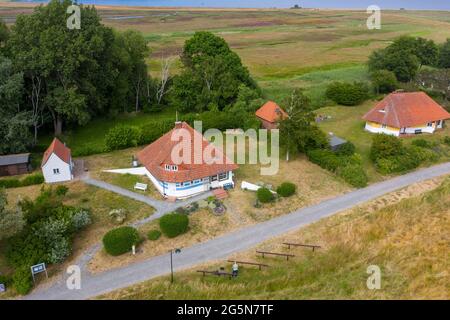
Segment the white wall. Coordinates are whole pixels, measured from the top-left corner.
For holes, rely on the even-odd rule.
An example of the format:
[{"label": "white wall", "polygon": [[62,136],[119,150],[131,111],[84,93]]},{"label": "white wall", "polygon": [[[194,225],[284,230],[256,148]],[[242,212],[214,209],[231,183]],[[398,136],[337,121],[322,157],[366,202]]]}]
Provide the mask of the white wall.
[{"label": "white wall", "polygon": [[366,130],[373,133],[382,133],[390,135],[398,136],[400,135],[400,131],[398,130],[395,131],[388,128],[376,127],[372,126],[367,122],[366,121],[365,130]]},{"label": "white wall", "polygon": [[[53,153],[42,168],[42,170],[46,183],[51,183],[69,181],[73,179],[72,171],[71,169],[71,165],[67,163],[60,159],[57,155]],[[59,169],[59,174],[54,174],[54,169]]]}]

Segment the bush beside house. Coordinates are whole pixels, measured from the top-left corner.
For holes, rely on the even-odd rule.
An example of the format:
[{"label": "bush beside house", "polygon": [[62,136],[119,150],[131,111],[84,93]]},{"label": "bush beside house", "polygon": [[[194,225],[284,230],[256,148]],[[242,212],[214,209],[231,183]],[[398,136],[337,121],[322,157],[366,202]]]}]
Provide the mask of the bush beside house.
[{"label": "bush beside house", "polygon": [[296,190],[296,185],[292,183],[288,182],[283,182],[277,189],[277,194],[283,197],[289,197],[295,194]]},{"label": "bush beside house", "polygon": [[175,213],[164,215],[164,216],[160,218],[159,223],[162,233],[169,238],[173,238],[179,235],[186,233],[188,229],[189,223],[189,216],[185,214]]},{"label": "bush beside house", "polygon": [[103,238],[103,244],[106,252],[113,256],[117,256],[131,251],[133,245],[137,245],[140,241],[140,237],[138,232],[135,228],[128,226],[124,226],[109,231]]},{"label": "bush beside house", "polygon": [[274,194],[267,188],[263,187],[257,190],[257,198],[259,202],[264,203],[268,203],[273,201],[274,199]]}]

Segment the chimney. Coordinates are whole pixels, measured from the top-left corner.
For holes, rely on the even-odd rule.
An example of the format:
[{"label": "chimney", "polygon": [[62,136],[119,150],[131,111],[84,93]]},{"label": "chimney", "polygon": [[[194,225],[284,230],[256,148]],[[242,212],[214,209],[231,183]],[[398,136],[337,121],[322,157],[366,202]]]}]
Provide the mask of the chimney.
[{"label": "chimney", "polygon": [[175,124],[175,128],[178,129],[182,128],[182,122],[180,121],[176,121]]}]

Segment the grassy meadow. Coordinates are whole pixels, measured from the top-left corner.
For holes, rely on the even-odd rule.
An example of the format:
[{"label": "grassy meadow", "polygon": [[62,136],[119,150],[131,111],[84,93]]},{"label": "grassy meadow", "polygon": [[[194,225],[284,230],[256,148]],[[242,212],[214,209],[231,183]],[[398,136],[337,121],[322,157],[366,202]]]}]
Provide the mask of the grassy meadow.
[{"label": "grassy meadow", "polygon": [[[230,258],[245,261],[257,261],[271,266],[261,271],[254,267],[241,266],[238,278],[232,280],[211,276],[203,277],[194,270],[216,270],[221,266],[231,267],[231,264],[217,262],[175,274],[175,284],[170,284],[170,277],[162,277],[139,284],[99,297],[101,299],[302,299],[449,299],[448,272],[450,266],[448,256],[449,241],[447,234],[450,227],[449,213],[450,197],[450,177],[436,181],[429,181],[386,196],[338,215],[327,218],[302,229],[262,244],[257,249],[270,251],[294,253],[296,257],[287,261],[282,258],[258,258],[254,249]],[[378,265],[381,270],[381,290],[368,290],[366,283],[368,276],[366,268],[371,265]],[[280,244],[285,241],[301,243],[321,244],[323,248],[314,252],[301,248],[288,250],[286,246]]]}]

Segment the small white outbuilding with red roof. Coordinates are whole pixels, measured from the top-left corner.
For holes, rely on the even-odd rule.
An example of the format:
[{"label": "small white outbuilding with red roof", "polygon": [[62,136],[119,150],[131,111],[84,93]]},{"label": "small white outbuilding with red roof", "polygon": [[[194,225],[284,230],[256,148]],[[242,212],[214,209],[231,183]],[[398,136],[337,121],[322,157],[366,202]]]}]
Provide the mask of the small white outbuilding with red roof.
[{"label": "small white outbuilding with red roof", "polygon": [[46,183],[52,183],[69,181],[73,179],[73,169],[74,165],[72,160],[71,151],[66,145],[56,138],[54,139],[44,154],[42,162],[41,167],[44,177]]}]

